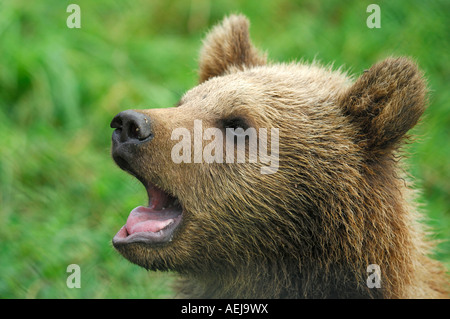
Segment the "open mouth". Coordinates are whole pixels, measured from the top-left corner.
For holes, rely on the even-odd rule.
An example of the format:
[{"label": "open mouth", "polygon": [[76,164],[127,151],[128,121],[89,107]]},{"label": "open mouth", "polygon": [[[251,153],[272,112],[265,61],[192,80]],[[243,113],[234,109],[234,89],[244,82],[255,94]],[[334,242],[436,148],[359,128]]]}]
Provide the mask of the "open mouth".
[{"label": "open mouth", "polygon": [[172,241],[173,236],[181,221],[183,209],[178,199],[162,190],[154,185],[147,186],[147,191],[149,198],[149,204],[147,207],[139,206],[132,210],[125,224],[113,238],[113,245],[117,247],[121,245],[138,242],[152,245],[155,244],[163,244]]}]

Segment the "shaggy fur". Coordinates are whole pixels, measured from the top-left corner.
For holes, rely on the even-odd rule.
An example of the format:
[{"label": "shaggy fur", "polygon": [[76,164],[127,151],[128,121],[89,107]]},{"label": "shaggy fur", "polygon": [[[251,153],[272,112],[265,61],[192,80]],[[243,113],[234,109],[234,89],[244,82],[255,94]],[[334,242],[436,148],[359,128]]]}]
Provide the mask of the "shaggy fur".
[{"label": "shaggy fur", "polygon": [[[177,296],[200,298],[425,298],[448,297],[448,279],[442,266],[428,257],[433,246],[425,237],[424,226],[418,222],[421,216],[412,203],[413,197],[397,165],[398,149],[406,132],[415,125],[425,108],[426,87],[422,74],[413,62],[405,58],[389,58],[373,66],[354,82],[345,74],[319,65],[269,63],[250,43],[247,18],[241,16],[230,16],[208,34],[201,51],[199,76],[200,84],[185,94],[176,108],[139,110],[152,119],[153,139],[135,150],[135,156],[131,162],[134,174],[157,185],[178,198],[183,205],[183,222],[170,243],[158,247],[137,243],[117,248],[129,260],[150,270],[173,270],[180,274]],[[203,120],[203,128],[220,126],[223,120],[231,117],[243,119],[253,128],[279,128],[279,169],[275,174],[261,175],[261,163],[230,164],[182,163],[177,165],[171,161],[171,150],[176,141],[171,141],[171,131],[180,126],[192,131],[195,118]],[[379,264],[381,271],[381,288],[367,288],[367,266],[371,264]]]}]

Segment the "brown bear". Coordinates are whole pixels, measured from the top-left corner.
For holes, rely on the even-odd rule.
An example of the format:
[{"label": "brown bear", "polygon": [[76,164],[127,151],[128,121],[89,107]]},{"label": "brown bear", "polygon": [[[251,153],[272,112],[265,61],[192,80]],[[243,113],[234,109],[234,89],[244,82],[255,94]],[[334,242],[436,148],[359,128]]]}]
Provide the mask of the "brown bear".
[{"label": "brown bear", "polygon": [[148,193],[148,205],[134,208],[126,222],[113,239],[113,245],[125,258],[149,270],[174,271],[180,275],[177,296],[200,298],[427,298],[448,297],[448,281],[443,266],[428,257],[434,245],[425,238],[424,226],[418,222],[421,216],[412,201],[414,197],[398,164],[399,149],[406,134],[418,121],[426,107],[426,86],[422,74],[411,60],[404,58],[389,58],[374,65],[354,81],[344,73],[316,64],[291,63],[285,64],[271,62],[253,46],[249,38],[248,21],[243,15],[231,15],[211,30],[204,41],[199,64],[199,85],[187,92],[173,108],[123,111],[112,120],[112,156],[118,165],[141,181]]}]

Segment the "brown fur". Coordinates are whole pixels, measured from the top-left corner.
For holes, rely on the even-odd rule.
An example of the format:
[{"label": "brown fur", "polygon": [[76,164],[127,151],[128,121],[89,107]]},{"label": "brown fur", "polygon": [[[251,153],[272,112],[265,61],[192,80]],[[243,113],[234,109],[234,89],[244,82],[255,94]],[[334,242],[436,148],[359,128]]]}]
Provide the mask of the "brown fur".
[{"label": "brown fur", "polygon": [[[154,247],[139,243],[117,249],[129,260],[150,270],[172,270],[180,273],[179,296],[222,298],[353,298],[427,298],[448,297],[448,280],[442,266],[428,257],[433,246],[425,237],[424,226],[418,222],[421,216],[412,203],[412,193],[405,185],[394,157],[406,132],[415,125],[425,108],[426,87],[422,74],[413,62],[405,58],[389,58],[373,66],[354,82],[344,74],[319,65],[267,63],[265,56],[260,55],[249,40],[247,19],[242,16],[230,16],[213,29],[206,38],[201,54],[199,75],[201,84],[185,94],[177,108],[140,110],[152,119],[154,139],[137,150],[131,164],[135,173],[177,197],[184,206],[183,222],[170,243]],[[218,127],[220,120],[231,116],[244,118],[255,128],[280,128],[279,169],[275,174],[260,175],[261,163],[229,164],[174,164],[169,153],[176,142],[170,139],[172,130],[180,126],[192,130],[194,119],[203,120],[203,128]],[[368,288],[366,284],[369,264],[378,264],[381,269],[382,288]]]}]

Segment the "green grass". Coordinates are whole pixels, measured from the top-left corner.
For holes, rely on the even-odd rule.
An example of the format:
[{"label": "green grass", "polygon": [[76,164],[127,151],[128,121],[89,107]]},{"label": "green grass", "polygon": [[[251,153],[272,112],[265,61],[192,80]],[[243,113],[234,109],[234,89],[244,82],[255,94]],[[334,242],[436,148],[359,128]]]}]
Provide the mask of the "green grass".
[{"label": "green grass", "polygon": [[[132,208],[146,202],[146,193],[141,185],[116,167],[110,157],[110,121],[115,114],[124,109],[172,106],[185,91],[195,85],[198,50],[206,30],[225,15],[240,11],[250,17],[252,37],[256,45],[267,51],[271,59],[281,61],[318,59],[326,64],[333,62],[357,74],[379,60],[390,55],[405,55],[414,57],[426,73],[431,90],[430,106],[420,126],[413,131],[421,138],[408,147],[410,170],[423,192],[420,198],[439,239],[448,240],[450,236],[450,94],[448,88],[450,76],[448,13],[450,8],[448,1],[378,1],[381,8],[381,29],[368,29],[365,25],[367,1],[247,1],[152,1],[15,1],[5,0],[0,3],[0,298],[162,298],[170,295],[170,275],[162,273],[149,273],[123,259],[112,247],[111,238],[123,224]],[[71,2],[81,6],[81,29],[66,28],[66,7]],[[74,263],[81,266],[81,289],[68,289],[66,267]],[[450,267],[450,244],[447,240],[440,245],[436,256]]]}]

